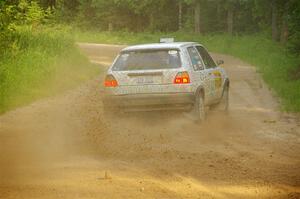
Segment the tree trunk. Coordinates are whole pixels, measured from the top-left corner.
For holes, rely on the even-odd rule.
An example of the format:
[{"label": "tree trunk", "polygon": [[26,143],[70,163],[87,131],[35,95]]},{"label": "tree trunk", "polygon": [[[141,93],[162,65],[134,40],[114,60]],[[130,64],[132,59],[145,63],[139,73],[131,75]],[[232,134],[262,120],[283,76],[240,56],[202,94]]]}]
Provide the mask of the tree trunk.
[{"label": "tree trunk", "polygon": [[110,22],[108,25],[108,31],[111,32],[113,31],[113,23]]},{"label": "tree trunk", "polygon": [[217,19],[217,23],[218,31],[223,31],[221,23],[221,21],[223,21],[222,13],[223,11],[223,5],[219,3],[218,2],[216,11]]},{"label": "tree trunk", "polygon": [[227,13],[227,31],[229,35],[232,35],[233,33],[233,7],[231,6],[229,6]]},{"label": "tree trunk", "polygon": [[51,9],[54,9],[56,6],[56,0],[50,0],[50,4],[49,2]]},{"label": "tree trunk", "polygon": [[281,32],[280,43],[285,44],[287,42],[288,36],[288,28],[286,20],[284,18],[282,25]]},{"label": "tree trunk", "polygon": [[285,44],[287,42],[288,36],[288,31],[289,33],[288,28],[287,20],[288,12],[288,4],[286,1],[284,8],[284,10],[282,18],[281,31],[280,38],[280,42],[281,44]]},{"label": "tree trunk", "polygon": [[155,24],[154,13],[151,13],[149,17],[149,26],[151,31],[154,31],[155,30],[155,26],[154,22]]},{"label": "tree trunk", "polygon": [[179,1],[179,3],[178,7],[179,5],[178,10],[179,8],[178,13],[178,30],[181,31],[182,29],[182,3],[183,2]]},{"label": "tree trunk", "polygon": [[200,29],[201,31],[200,26],[200,5],[201,7],[200,2],[199,0],[196,0],[195,4],[196,3],[195,7],[194,18],[195,33],[200,33]]},{"label": "tree trunk", "polygon": [[277,2],[276,0],[272,0],[272,37],[273,41],[278,41],[278,32],[277,19],[278,11]]}]

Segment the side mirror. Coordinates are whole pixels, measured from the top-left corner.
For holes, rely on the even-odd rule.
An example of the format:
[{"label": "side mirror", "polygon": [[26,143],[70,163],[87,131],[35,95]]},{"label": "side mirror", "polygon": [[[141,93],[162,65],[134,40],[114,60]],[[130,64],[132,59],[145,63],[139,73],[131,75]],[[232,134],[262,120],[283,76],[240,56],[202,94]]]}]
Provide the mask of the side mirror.
[{"label": "side mirror", "polygon": [[217,65],[221,65],[225,63],[224,62],[223,60],[217,60]]}]

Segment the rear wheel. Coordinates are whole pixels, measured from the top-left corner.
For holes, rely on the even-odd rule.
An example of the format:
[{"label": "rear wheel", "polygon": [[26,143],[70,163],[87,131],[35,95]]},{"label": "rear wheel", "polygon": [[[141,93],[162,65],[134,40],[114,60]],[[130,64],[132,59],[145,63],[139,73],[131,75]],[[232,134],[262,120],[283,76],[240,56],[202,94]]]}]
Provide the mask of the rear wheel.
[{"label": "rear wheel", "polygon": [[197,122],[201,122],[205,120],[206,116],[205,109],[204,97],[202,93],[198,93],[196,97],[195,105],[194,106],[195,118]]}]

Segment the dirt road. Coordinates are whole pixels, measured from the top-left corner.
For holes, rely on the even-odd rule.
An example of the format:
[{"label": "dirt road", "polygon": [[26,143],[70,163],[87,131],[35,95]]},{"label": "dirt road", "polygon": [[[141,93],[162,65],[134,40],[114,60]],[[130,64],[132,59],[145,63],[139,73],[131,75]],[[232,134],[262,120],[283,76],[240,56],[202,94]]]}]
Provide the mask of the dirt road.
[{"label": "dirt road", "polygon": [[[192,122],[186,114],[172,113],[141,113],[119,118],[108,118],[102,114],[101,94],[102,90],[102,77],[96,80],[92,80],[85,85],[64,95],[36,102],[29,106],[12,111],[0,117],[0,199],[17,198],[68,198],[72,199],[79,198],[154,198],[159,199],[194,198],[300,198],[300,125],[299,116],[280,113],[278,104],[253,67],[230,56],[214,54],[215,59],[223,59],[227,70],[231,78],[230,113],[226,116],[210,111],[206,122],[200,126]],[[94,62],[108,65],[121,46],[81,44],[82,48]]]}]

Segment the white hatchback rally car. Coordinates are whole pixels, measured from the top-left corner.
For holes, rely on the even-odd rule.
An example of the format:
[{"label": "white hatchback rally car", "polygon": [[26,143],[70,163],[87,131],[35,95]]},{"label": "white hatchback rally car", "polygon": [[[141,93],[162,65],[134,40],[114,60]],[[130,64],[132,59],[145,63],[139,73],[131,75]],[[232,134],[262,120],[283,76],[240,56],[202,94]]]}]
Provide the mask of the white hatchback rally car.
[{"label": "white hatchback rally car", "polygon": [[[104,81],[105,93],[103,100],[105,110],[143,111],[156,110],[179,110],[192,111],[196,119],[200,121],[205,119],[205,106],[217,105],[226,111],[228,108],[229,79],[224,69],[217,65],[204,47],[200,44],[192,42],[172,42],[168,43],[160,43],[131,46],[126,48],[121,51],[108,71]],[[217,64],[224,64],[221,59]]]}]

